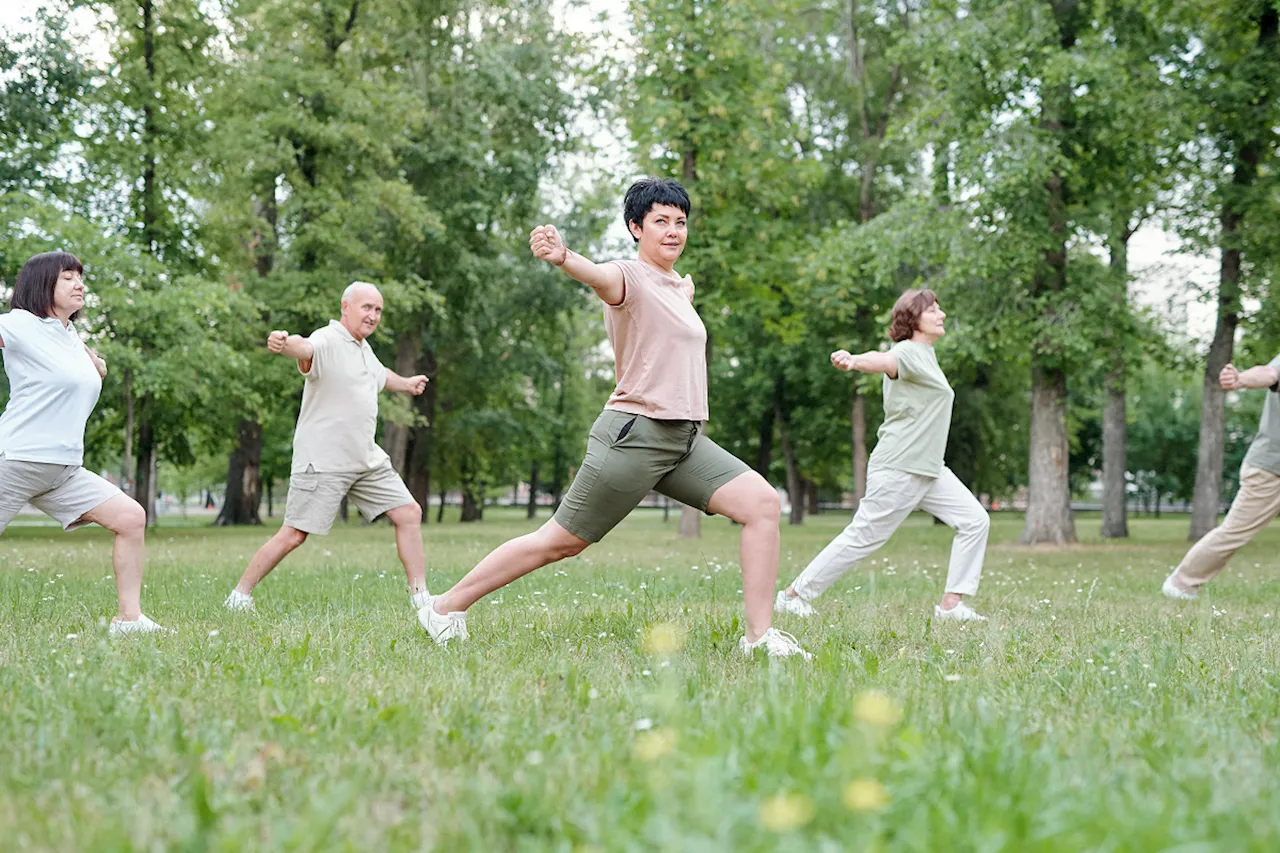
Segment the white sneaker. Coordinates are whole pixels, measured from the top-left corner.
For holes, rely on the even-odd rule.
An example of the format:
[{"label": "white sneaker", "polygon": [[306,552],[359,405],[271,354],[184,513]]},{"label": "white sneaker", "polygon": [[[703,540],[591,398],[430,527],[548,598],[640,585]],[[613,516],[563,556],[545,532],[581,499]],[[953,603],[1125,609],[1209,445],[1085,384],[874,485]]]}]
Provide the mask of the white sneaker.
[{"label": "white sneaker", "polygon": [[744,655],[751,656],[757,648],[764,648],[767,652],[769,657],[784,657],[798,655],[807,661],[813,656],[801,647],[795,637],[790,634],[771,627],[764,632],[758,640],[753,643],[748,641],[745,636],[740,639],[740,649]]},{"label": "white sneaker", "polygon": [[234,588],[225,600],[224,605],[228,611],[239,612],[250,611],[254,609],[254,599],[250,594],[242,593]]},{"label": "white sneaker", "polygon": [[117,637],[135,634],[156,633],[171,633],[169,630],[159,625],[142,613],[137,620],[125,621],[116,619],[111,622],[109,628],[109,636]]},{"label": "white sneaker", "polygon": [[431,596],[428,590],[424,589],[418,592],[410,594],[410,603],[414,610],[419,610],[431,601]]},{"label": "white sneaker", "polygon": [[451,612],[445,615],[437,614],[434,609],[433,596],[428,596],[425,605],[417,611],[418,621],[438,645],[445,645],[451,640],[464,641],[470,639],[466,624],[466,612]]},{"label": "white sneaker", "polygon": [[801,617],[809,617],[815,615],[816,611],[808,602],[798,596],[788,596],[785,590],[780,590],[776,595],[774,610],[778,613],[787,613]]},{"label": "white sneaker", "polygon": [[962,601],[958,603],[952,608],[944,609],[939,605],[935,605],[934,617],[940,620],[963,621],[988,621],[987,617],[980,615]]},{"label": "white sneaker", "polygon": [[1161,589],[1162,593],[1168,598],[1182,600],[1195,600],[1198,596],[1198,591],[1191,589],[1186,589],[1180,586],[1175,582],[1176,570],[1165,579]]}]

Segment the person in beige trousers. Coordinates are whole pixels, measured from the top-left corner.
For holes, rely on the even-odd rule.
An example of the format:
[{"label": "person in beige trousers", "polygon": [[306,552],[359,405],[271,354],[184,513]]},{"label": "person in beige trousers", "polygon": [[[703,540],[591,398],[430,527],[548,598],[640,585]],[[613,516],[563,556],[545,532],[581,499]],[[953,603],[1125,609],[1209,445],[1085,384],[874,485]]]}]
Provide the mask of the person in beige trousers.
[{"label": "person in beige trousers", "polygon": [[1219,381],[1223,390],[1268,389],[1258,431],[1241,466],[1239,489],[1223,522],[1193,545],[1180,564],[1165,580],[1162,589],[1163,595],[1178,599],[1195,599],[1200,587],[1215,577],[1224,567],[1234,553],[1246,544],[1280,512],[1280,355],[1266,365],[1260,365],[1241,372],[1229,363],[1221,372]]}]

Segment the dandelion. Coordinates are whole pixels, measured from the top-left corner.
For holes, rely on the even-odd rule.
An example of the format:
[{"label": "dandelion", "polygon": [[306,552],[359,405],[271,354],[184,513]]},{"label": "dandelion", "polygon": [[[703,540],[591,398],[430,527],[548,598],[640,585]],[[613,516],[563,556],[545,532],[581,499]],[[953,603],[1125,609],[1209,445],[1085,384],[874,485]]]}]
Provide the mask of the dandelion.
[{"label": "dandelion", "polygon": [[891,727],[900,721],[902,716],[901,710],[895,701],[885,694],[879,691],[872,690],[863,693],[857,697],[854,703],[854,714],[858,720],[869,725],[880,727]]},{"label": "dandelion", "polygon": [[762,826],[769,831],[778,832],[785,832],[807,825],[816,815],[816,809],[809,797],[799,794],[780,793],[763,801],[760,806],[759,819]]},{"label": "dandelion", "polygon": [[683,646],[685,630],[680,626],[672,623],[659,623],[650,628],[645,637],[644,645],[647,652],[658,655],[669,655],[679,651]]},{"label": "dandelion", "polygon": [[208,637],[213,638],[219,636],[220,632],[218,629],[211,629],[208,633]]},{"label": "dandelion", "polygon": [[879,811],[889,804],[890,798],[888,792],[880,782],[872,778],[860,778],[852,781],[845,787],[842,798],[844,805],[852,811],[861,812]]},{"label": "dandelion", "polygon": [[634,727],[636,731],[647,731],[653,729],[654,724],[651,718],[641,718],[635,722]]},{"label": "dandelion", "polygon": [[77,639],[78,635],[75,633],[68,633],[65,638],[67,640],[72,640]]},{"label": "dandelion", "polygon": [[670,729],[659,729],[642,733],[637,739],[633,747],[633,755],[636,760],[648,763],[656,761],[674,751],[678,742],[678,734]]},{"label": "dandelion", "polygon": [[949,682],[957,682],[961,680],[961,675],[952,673],[954,674],[948,674],[944,676],[944,681]]}]

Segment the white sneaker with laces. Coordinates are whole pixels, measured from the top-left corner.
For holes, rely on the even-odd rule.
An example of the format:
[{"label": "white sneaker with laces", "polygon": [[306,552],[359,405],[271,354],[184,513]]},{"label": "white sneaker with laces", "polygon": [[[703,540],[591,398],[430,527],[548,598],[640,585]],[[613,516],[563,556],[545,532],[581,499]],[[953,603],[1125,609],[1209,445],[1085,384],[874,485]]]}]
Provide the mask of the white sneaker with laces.
[{"label": "white sneaker with laces", "polygon": [[798,596],[788,596],[785,590],[780,590],[776,595],[774,611],[778,613],[786,613],[805,618],[815,615],[816,611],[808,602]]},{"label": "white sneaker with laces", "polygon": [[415,610],[419,610],[431,600],[431,594],[425,589],[418,592],[410,594],[410,601],[411,605]]},{"label": "white sneaker with laces", "polygon": [[1182,600],[1195,600],[1198,596],[1198,591],[1191,589],[1186,589],[1178,585],[1175,580],[1176,570],[1164,580],[1161,591],[1167,598]]},{"label": "white sneaker with laces", "polygon": [[940,620],[961,621],[988,621],[987,617],[980,615],[962,601],[949,609],[944,609],[939,605],[935,605],[935,618]]},{"label": "white sneaker with laces", "polygon": [[169,630],[159,625],[142,613],[138,619],[127,621],[113,619],[109,627],[109,636],[117,637],[136,634],[157,633],[171,633]]},{"label": "white sneaker with laces", "polygon": [[228,611],[239,612],[250,611],[254,609],[254,599],[250,594],[242,593],[234,588],[225,600],[224,605]]},{"label": "white sneaker with laces", "polygon": [[769,657],[785,657],[797,655],[808,661],[813,656],[801,647],[795,637],[790,634],[771,627],[764,632],[759,639],[752,643],[744,636],[740,639],[740,649],[744,655],[752,656],[756,649],[763,648],[767,651]]},{"label": "white sneaker with laces", "polygon": [[466,613],[459,611],[442,615],[434,611],[434,596],[428,596],[425,605],[417,611],[418,621],[438,645],[445,645],[451,640],[465,641],[469,639],[469,633],[466,624]]}]

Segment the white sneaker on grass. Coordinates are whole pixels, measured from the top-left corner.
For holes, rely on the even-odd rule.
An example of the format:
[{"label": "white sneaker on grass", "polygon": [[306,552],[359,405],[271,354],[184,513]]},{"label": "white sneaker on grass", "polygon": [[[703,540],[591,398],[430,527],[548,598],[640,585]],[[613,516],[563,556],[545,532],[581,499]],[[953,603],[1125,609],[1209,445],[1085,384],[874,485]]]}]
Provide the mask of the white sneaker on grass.
[{"label": "white sneaker on grass", "polygon": [[116,637],[137,634],[162,633],[171,633],[169,630],[159,625],[144,614],[140,614],[138,619],[128,621],[113,619],[109,627],[109,636]]},{"label": "white sneaker on grass", "polygon": [[444,645],[452,640],[465,641],[469,639],[469,635],[466,624],[466,612],[452,612],[443,615],[435,612],[434,607],[434,596],[428,596],[425,605],[417,610],[418,621],[438,645]]},{"label": "white sneaker on grass", "polygon": [[425,589],[418,592],[410,594],[410,601],[411,605],[415,611],[420,609],[428,604],[433,596]]},{"label": "white sneaker on grass", "polygon": [[761,648],[765,649],[769,657],[785,657],[797,655],[808,661],[813,656],[801,647],[795,637],[790,634],[771,627],[764,632],[759,639],[753,643],[748,641],[745,636],[740,639],[740,650],[744,655],[752,656],[756,650]]},{"label": "white sneaker on grass", "polygon": [[978,621],[983,622],[988,621],[987,617],[980,615],[962,601],[949,609],[944,609],[939,605],[935,605],[934,615],[936,619],[954,621]]},{"label": "white sneaker on grass", "polygon": [[254,598],[249,594],[243,593],[234,588],[225,600],[224,605],[228,611],[239,612],[250,611],[254,609]]},{"label": "white sneaker on grass", "polygon": [[1165,579],[1161,589],[1162,593],[1168,598],[1180,600],[1195,600],[1198,596],[1198,592],[1193,589],[1187,589],[1179,586],[1175,580],[1176,570]]},{"label": "white sneaker on grass", "polygon": [[788,596],[785,590],[780,590],[776,595],[774,610],[778,613],[786,613],[805,618],[815,615],[816,611],[809,603],[799,596]]}]

